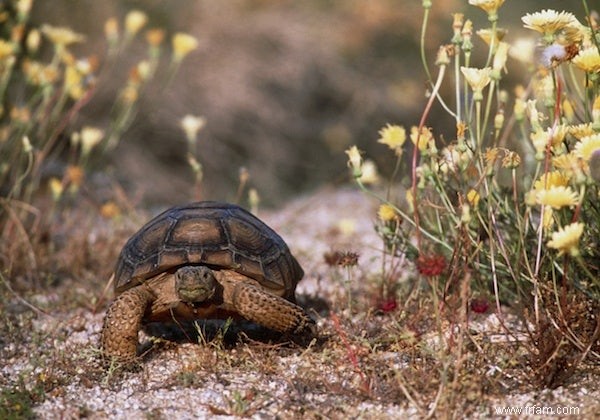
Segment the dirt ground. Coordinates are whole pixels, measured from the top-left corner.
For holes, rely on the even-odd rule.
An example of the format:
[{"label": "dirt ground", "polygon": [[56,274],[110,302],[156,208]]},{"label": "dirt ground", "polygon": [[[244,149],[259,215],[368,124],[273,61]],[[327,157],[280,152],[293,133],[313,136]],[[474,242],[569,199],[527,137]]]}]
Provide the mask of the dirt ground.
[{"label": "dirt ground", "polygon": [[[373,228],[376,204],[355,190],[327,188],[292,202],[276,212],[259,212],[259,216],[283,236],[307,273],[298,290],[299,300],[317,321],[320,338],[304,347],[281,341],[278,337],[246,324],[233,325],[224,332],[223,326],[207,325],[202,334],[188,333],[173,341],[142,336],[142,342],[153,343],[134,369],[123,370],[103,364],[99,351],[99,338],[106,301],[99,300],[106,279],[89,280],[93,273],[58,282],[56,287],[45,286],[30,294],[16,289],[12,278],[3,283],[0,304],[2,323],[0,339],[0,417],[21,418],[210,418],[250,417],[263,419],[278,418],[420,418],[429,416],[445,418],[510,418],[510,414],[496,410],[511,407],[525,409],[521,418],[545,418],[547,414],[577,407],[577,418],[592,418],[598,411],[600,396],[600,367],[583,364],[563,386],[547,390],[536,385],[527,357],[528,339],[519,321],[507,307],[503,319],[513,332],[507,335],[495,313],[469,313],[469,327],[463,351],[445,351],[445,347],[456,348],[461,339],[451,318],[442,320],[438,330],[424,298],[397,303],[398,309],[377,302],[378,279],[382,269],[382,245]],[[87,232],[86,241],[99,255],[115,256],[119,250],[105,250],[98,247],[121,246],[102,240],[103,235],[117,235],[119,244],[144,221],[123,221]],[[324,255],[337,251],[359,253],[358,266],[344,269],[326,264]],[[401,291],[410,277],[410,264],[405,262],[396,281]],[[346,298],[349,288],[353,298],[351,309]],[[461,373],[452,371],[461,357]],[[104,273],[115,263],[105,260]]]}]

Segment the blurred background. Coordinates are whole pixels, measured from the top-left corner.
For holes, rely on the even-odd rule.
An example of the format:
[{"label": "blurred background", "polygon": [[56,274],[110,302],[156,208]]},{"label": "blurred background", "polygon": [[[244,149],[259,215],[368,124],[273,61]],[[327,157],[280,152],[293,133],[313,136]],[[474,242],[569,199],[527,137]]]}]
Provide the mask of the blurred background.
[{"label": "blurred background", "polygon": [[[325,184],[340,184],[349,181],[344,150],[354,143],[374,159],[383,176],[389,173],[394,160],[385,146],[377,144],[378,130],[387,123],[417,125],[426,100],[426,82],[419,54],[419,37],[423,12],[421,1],[375,0],[308,0],[304,1],[244,0],[217,1],[205,0],[107,0],[102,2],[87,0],[35,1],[32,12],[32,23],[65,26],[86,35],[86,42],[70,48],[77,56],[102,53],[105,49],[104,26],[107,19],[115,17],[121,20],[132,9],[142,10],[149,18],[144,30],[160,26],[169,34],[181,31],[195,35],[200,45],[183,63],[174,80],[167,87],[155,81],[143,92],[135,118],[116,148],[97,162],[92,179],[100,186],[109,178],[118,181],[125,191],[146,203],[167,204],[193,199],[194,176],[186,157],[188,145],[179,123],[185,114],[203,116],[207,122],[199,134],[195,154],[203,168],[202,199],[233,200],[238,189],[240,168],[245,168],[250,176],[248,185],[257,189],[263,204],[271,206]],[[110,100],[143,55],[145,45],[140,43],[120,59],[104,79],[96,96],[84,109],[76,124],[101,126],[108,123]],[[438,46],[449,42],[452,35],[452,12],[466,12],[477,30],[488,26],[485,13],[464,0],[434,1],[426,39],[429,62],[432,66]],[[502,19],[510,19],[510,25],[499,23],[508,29],[508,39],[531,34],[521,28],[520,16],[543,8],[561,8],[561,1],[509,1],[503,7]],[[453,121],[436,107],[428,123],[438,133],[454,134]]]}]

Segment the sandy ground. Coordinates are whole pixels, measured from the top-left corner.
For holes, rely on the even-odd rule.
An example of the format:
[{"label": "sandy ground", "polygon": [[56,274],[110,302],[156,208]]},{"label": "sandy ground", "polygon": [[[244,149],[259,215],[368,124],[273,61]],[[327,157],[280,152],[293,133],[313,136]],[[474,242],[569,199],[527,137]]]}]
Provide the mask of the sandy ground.
[{"label": "sandy ground", "polygon": [[[258,215],[283,236],[307,272],[298,289],[299,295],[323,298],[331,311],[347,317],[340,328],[326,312],[316,310],[312,312],[326,341],[304,347],[246,339],[242,344],[228,345],[215,339],[205,344],[159,342],[133,371],[114,372],[101,364],[98,349],[103,312],[95,313],[81,306],[68,310],[49,311],[49,315],[33,313],[15,298],[7,304],[24,328],[30,328],[23,342],[12,342],[0,339],[0,383],[5,397],[15,390],[28,390],[33,397],[33,416],[40,418],[112,418],[116,419],[167,418],[189,419],[246,416],[259,419],[283,418],[417,418],[426,415],[436,396],[409,401],[397,385],[399,374],[411,375],[410,364],[419,362],[390,346],[378,347],[369,342],[369,328],[387,331],[381,317],[369,317],[363,314],[348,316],[337,300],[344,296],[340,281],[341,273],[334,274],[323,260],[323,254],[334,250],[359,252],[359,265],[352,274],[353,279],[362,282],[381,271],[381,242],[373,230],[376,204],[355,190],[321,190],[313,195],[293,202],[277,212],[263,212]],[[590,417],[599,410],[600,392],[598,369],[592,367],[577,375],[567,386],[552,390],[515,389],[511,392],[487,394],[474,383],[478,401],[469,404],[468,417],[509,417],[497,413],[495,408],[507,406],[524,407],[533,418],[543,408],[578,407],[580,417]],[[489,338],[502,332],[494,313],[475,318],[473,328]],[[504,373],[502,364],[490,364],[487,374],[510,388],[510,375]],[[59,295],[33,295],[32,303],[46,307],[61,299]],[[352,345],[345,345],[344,331],[353,323],[361,326],[360,337],[351,337]],[[370,378],[381,378],[371,384],[371,391],[365,391],[363,374]],[[428,342],[435,348],[436,337],[433,333]],[[355,355],[358,359],[358,365],[351,361]]]}]

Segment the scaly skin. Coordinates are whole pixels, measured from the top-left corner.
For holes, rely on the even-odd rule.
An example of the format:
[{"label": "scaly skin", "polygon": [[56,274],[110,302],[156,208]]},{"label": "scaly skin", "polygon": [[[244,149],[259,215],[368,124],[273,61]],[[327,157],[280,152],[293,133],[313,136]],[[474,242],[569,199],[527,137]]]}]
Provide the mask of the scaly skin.
[{"label": "scaly skin", "polygon": [[154,301],[154,295],[143,285],[141,285],[125,291],[116,297],[109,307],[105,316],[101,339],[102,349],[105,356],[117,359],[126,363],[134,361],[136,357],[136,350],[138,342],[138,333],[140,329],[142,319],[147,308]]},{"label": "scaly skin", "polygon": [[316,331],[313,320],[307,316],[303,309],[283,298],[269,293],[262,289],[250,283],[244,282],[237,282],[230,285],[234,288],[232,294],[233,306],[244,318],[271,329],[282,333],[301,334],[309,332],[314,335]]}]

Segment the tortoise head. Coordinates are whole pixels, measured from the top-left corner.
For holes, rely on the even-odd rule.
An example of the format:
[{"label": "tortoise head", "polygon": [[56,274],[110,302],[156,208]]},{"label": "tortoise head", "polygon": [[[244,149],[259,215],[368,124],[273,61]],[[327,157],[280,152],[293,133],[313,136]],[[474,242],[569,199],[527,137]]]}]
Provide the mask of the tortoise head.
[{"label": "tortoise head", "polygon": [[211,269],[204,266],[185,266],[178,269],[175,273],[175,288],[178,295],[181,300],[187,303],[203,303],[208,301],[214,297],[218,284]]}]

